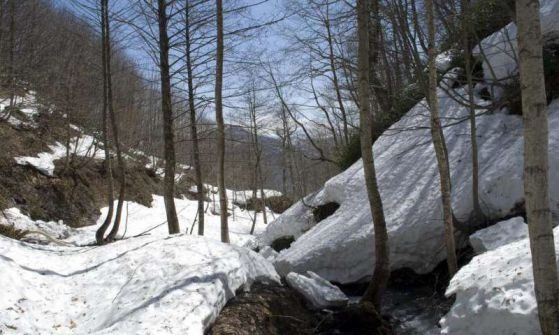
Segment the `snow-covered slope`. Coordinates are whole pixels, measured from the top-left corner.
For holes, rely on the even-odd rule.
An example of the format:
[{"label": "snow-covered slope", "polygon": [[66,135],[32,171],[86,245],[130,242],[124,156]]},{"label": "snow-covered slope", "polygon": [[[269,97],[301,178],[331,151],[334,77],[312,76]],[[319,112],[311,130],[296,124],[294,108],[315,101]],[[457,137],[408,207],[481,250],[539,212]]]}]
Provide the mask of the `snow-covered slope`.
[{"label": "snow-covered slope", "polygon": [[81,248],[40,246],[22,243],[0,236],[0,285],[2,292],[0,302],[0,333],[13,334],[191,334],[200,335],[215,318],[228,299],[234,296],[236,290],[249,287],[252,282],[258,280],[278,283],[279,279],[272,265],[259,255],[247,249],[223,244],[206,238],[180,235],[171,237],[146,236],[122,241],[102,247]]},{"label": "snow-covered slope", "polygon": [[[168,235],[165,210],[163,196],[153,195],[153,201],[150,208],[134,202],[125,202],[123,213],[123,219],[117,237],[135,236],[143,233],[163,237]],[[256,245],[255,236],[250,234],[254,212],[240,209],[236,205],[230,204],[230,210],[229,223],[231,243],[239,246],[252,247]],[[182,232],[197,234],[198,230],[198,223],[196,219],[198,202],[184,198],[175,200],[179,222]],[[102,224],[109,207],[101,209],[102,214],[95,226],[86,227],[78,229],[80,233],[69,238],[68,240],[83,245],[95,242],[95,230]],[[205,225],[204,236],[219,241],[220,237],[220,216],[207,211],[205,215]],[[261,233],[265,228],[261,214],[256,217],[255,233]],[[273,214],[268,210],[268,215]]]},{"label": "snow-covered slope", "polygon": [[[387,221],[392,269],[410,268],[420,273],[428,272],[445,258],[438,172],[429,130],[429,113],[423,100],[401,120],[390,128],[374,145],[376,168]],[[273,222],[260,237],[262,245],[268,245],[276,238],[287,235],[300,236],[290,248],[280,253],[275,264],[280,273],[313,271],[327,279],[344,283],[357,281],[371,275],[374,263],[372,222],[368,206],[361,160],[344,172],[328,181],[320,192],[298,203]],[[502,113],[486,114],[477,117],[478,140],[480,164],[480,200],[485,213],[494,219],[505,216],[523,201],[523,158],[522,117]],[[466,221],[472,212],[471,191],[471,148],[469,137],[468,110],[439,90],[440,105],[449,155],[453,185],[452,203],[456,218]],[[559,132],[550,132],[550,164],[553,213],[559,215]],[[310,207],[335,201],[341,205],[334,214],[314,226]],[[549,108],[550,129],[559,129],[559,101],[554,101]]]},{"label": "snow-covered slope", "polygon": [[[541,334],[538,321],[536,300],[534,292],[531,255],[528,239],[523,239],[477,256],[454,276],[445,294],[450,295],[456,294],[456,301],[446,316],[441,319],[442,334],[480,335]],[[559,251],[559,228],[555,228],[555,248]]]},{"label": "snow-covered slope", "polygon": [[[517,28],[515,23],[510,23],[506,27],[484,39],[474,51],[484,59],[483,67],[485,80],[489,83],[497,82],[508,78],[518,73]],[[555,0],[540,0],[540,12],[542,32],[545,40],[559,40],[559,1]],[[494,87],[493,94],[498,97],[501,89],[498,85]]]}]

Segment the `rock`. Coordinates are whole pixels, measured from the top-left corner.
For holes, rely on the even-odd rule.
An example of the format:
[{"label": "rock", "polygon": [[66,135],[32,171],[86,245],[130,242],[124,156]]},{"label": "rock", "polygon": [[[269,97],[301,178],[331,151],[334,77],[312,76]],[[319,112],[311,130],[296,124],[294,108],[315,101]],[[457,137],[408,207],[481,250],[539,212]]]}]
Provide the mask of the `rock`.
[{"label": "rock", "polygon": [[502,246],[528,237],[528,227],[523,218],[521,217],[517,217],[504,221],[502,221],[492,226],[478,231],[470,236],[469,241],[475,252],[477,254],[496,249]]},{"label": "rock", "polygon": [[308,270],[307,277],[293,272],[289,273],[286,278],[288,285],[304,296],[311,305],[316,309],[323,309],[335,307],[342,307],[348,304],[348,297],[336,286],[312,272]]}]

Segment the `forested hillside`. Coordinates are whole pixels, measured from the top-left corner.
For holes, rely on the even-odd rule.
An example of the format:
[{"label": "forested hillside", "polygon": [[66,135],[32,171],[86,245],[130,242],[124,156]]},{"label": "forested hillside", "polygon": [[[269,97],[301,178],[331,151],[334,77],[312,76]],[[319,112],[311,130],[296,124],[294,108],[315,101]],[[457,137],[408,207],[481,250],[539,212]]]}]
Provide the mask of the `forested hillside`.
[{"label": "forested hillside", "polygon": [[530,334],[559,335],[559,278],[557,249],[559,210],[559,0],[389,0],[229,0],[0,0],[0,334],[282,334],[467,335]]}]

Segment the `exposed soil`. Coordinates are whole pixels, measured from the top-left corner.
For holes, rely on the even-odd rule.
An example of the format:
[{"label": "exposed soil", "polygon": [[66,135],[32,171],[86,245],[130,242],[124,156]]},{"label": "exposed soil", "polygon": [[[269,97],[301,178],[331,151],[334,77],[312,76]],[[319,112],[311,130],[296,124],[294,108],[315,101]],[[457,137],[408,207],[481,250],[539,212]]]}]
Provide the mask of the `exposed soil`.
[{"label": "exposed soil", "polygon": [[314,334],[323,335],[339,334],[344,335],[381,335],[392,334],[389,324],[379,316],[371,305],[354,304],[342,309],[334,311],[314,311],[308,308],[304,299],[298,293],[287,286],[254,284],[250,292],[242,292],[228,302],[207,334],[216,335],[308,335]]},{"label": "exposed soil", "polygon": [[[54,177],[46,176],[32,167],[18,165],[13,158],[19,156],[33,156],[50,149],[48,145],[57,141],[64,143],[68,136],[76,136],[77,132],[67,128],[57,116],[44,113],[36,117],[37,129],[19,129],[6,122],[0,122],[0,140],[4,148],[0,152],[0,209],[16,207],[35,220],[55,221],[62,220],[69,226],[78,227],[95,224],[100,214],[99,208],[106,206],[106,170],[102,160],[74,157],[65,169],[64,158],[55,162]],[[147,206],[151,206],[152,194],[161,194],[161,180],[142,165],[128,160],[126,174],[126,200],[131,200]],[[118,190],[118,182],[115,178],[115,189]]]}]

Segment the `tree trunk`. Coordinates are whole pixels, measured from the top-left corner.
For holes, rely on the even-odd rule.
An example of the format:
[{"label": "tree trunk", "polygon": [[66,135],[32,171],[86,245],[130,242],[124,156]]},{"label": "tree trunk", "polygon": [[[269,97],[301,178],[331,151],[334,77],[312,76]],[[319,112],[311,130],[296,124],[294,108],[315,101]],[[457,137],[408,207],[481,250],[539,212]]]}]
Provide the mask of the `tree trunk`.
[{"label": "tree trunk", "polygon": [[16,81],[15,64],[15,0],[9,0],[9,13],[10,17],[9,26],[9,61],[10,99],[10,113],[15,104],[15,85]]},{"label": "tree trunk", "polygon": [[106,231],[109,227],[112,220],[114,208],[114,190],[112,170],[112,165],[110,151],[108,109],[108,104],[107,95],[108,91],[107,82],[107,72],[106,41],[106,33],[105,14],[106,0],[100,0],[101,4],[102,46],[102,65],[103,87],[103,107],[102,116],[103,136],[105,160],[107,189],[108,213],[103,223],[96,232],[96,241],[99,245],[105,242],[104,236]]},{"label": "tree trunk", "polygon": [[478,150],[476,124],[476,118],[472,72],[471,56],[470,29],[469,11],[470,1],[468,0],[461,0],[462,16],[462,39],[465,62],[465,68],[467,83],[467,90],[469,107],[470,130],[471,130],[470,134],[472,150],[472,190],[473,212],[470,221],[477,226],[485,224],[486,219],[479,202],[479,173]]},{"label": "tree trunk", "polygon": [[218,185],[220,205],[221,231],[221,241],[225,243],[230,243],[229,235],[227,211],[227,198],[225,184],[225,138],[225,134],[223,114],[222,96],[223,74],[223,55],[224,51],[223,22],[223,4],[222,0],[216,0],[217,10],[217,42],[216,65],[215,100],[217,132],[217,149],[218,171]]},{"label": "tree trunk", "polygon": [[437,93],[437,72],[435,64],[436,51],[435,44],[435,31],[433,5],[433,0],[426,0],[425,7],[427,14],[428,36],[428,67],[429,71],[428,90],[428,100],[430,112],[432,140],[438,165],[443,211],[445,231],[445,237],[447,252],[447,264],[449,273],[451,277],[457,272],[457,261],[455,248],[453,217],[451,201],[451,184],[449,167],[447,153],[445,147],[445,142],[439,114],[439,103]]},{"label": "tree trunk", "polygon": [[542,40],[539,11],[539,2],[534,0],[516,0],[516,6],[518,34],[520,79],[522,91],[522,103],[524,123],[524,182],[526,206],[536,299],[538,304],[538,313],[543,335],[559,334],[559,296],[556,255],[550,208],[549,186],[548,137],[548,126],[542,52]]},{"label": "tree trunk", "polygon": [[170,74],[169,57],[169,40],[167,30],[167,16],[166,9],[167,5],[166,0],[158,0],[159,47],[160,51],[161,100],[162,104],[164,147],[165,167],[164,186],[164,199],[168,226],[169,234],[179,233],[180,229],[174,199],[175,167],[176,162],[175,159],[174,136]]},{"label": "tree trunk", "polygon": [[124,201],[126,185],[125,184],[125,163],[122,155],[119,137],[119,131],[114,109],[112,83],[111,56],[111,41],[110,28],[108,0],[103,0],[105,3],[104,7],[105,39],[106,67],[107,97],[107,102],[110,120],[112,127],[113,142],[115,147],[119,172],[118,176],[120,185],[119,190],[119,194],[117,206],[112,228],[107,237],[108,242],[115,239],[119,229]]},{"label": "tree trunk", "polygon": [[[372,279],[361,301],[372,302],[378,311],[380,310],[381,302],[390,274],[388,237],[382,203],[377,183],[372,146],[370,103],[369,52],[369,20],[370,14],[368,0],[358,0],[357,5],[358,27],[358,61],[359,83],[360,117],[360,134],[362,159],[368,198],[373,220],[374,230],[375,265]],[[376,32],[375,28],[378,23],[378,0],[371,0],[374,15],[372,33]]]},{"label": "tree trunk", "polygon": [[190,126],[192,146],[193,165],[195,172],[195,180],[197,189],[198,211],[198,235],[204,235],[204,224],[205,220],[204,209],[204,201],[203,182],[201,168],[200,154],[197,129],[196,111],[194,97],[194,85],[191,52],[190,9],[190,1],[187,0],[185,8],[186,24],[185,34],[186,44],[186,62],[188,81],[188,94],[190,118]]}]

